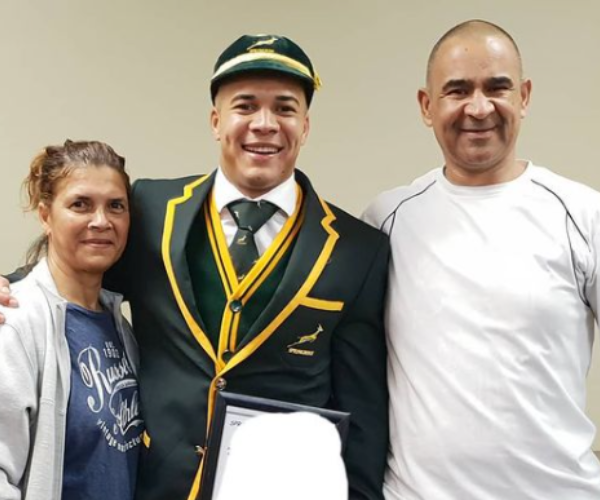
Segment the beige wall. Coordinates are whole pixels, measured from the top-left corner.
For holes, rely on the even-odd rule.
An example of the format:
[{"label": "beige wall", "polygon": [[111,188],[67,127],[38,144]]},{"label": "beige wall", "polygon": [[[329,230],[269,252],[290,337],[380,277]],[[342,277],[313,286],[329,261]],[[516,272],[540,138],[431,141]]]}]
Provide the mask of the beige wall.
[{"label": "beige wall", "polygon": [[[600,47],[600,4],[593,0],[576,0],[568,2],[508,0],[497,2],[480,0],[428,1],[375,0],[363,1],[201,0],[0,0],[0,155],[2,228],[0,270],[10,270],[20,262],[25,247],[38,231],[35,220],[20,213],[19,187],[32,154],[45,144],[71,139],[96,138],[109,142],[128,159],[129,168],[134,177],[180,176],[214,169],[218,152],[209,134],[207,82],[215,59],[225,45],[244,32],[273,32],[287,34],[308,49],[325,82],[313,105],[311,138],[299,161],[324,196],[357,215],[377,192],[408,181],[440,163],[441,158],[430,131],[421,125],[415,98],[416,88],[422,84],[425,61],[432,44],[443,31],[464,19],[480,17],[499,23],[514,35],[523,51],[526,72],[533,80],[533,102],[521,134],[520,155],[600,189],[600,150],[598,146],[600,117],[600,69],[598,51]],[[600,425],[600,368],[590,373],[590,413]]]}]

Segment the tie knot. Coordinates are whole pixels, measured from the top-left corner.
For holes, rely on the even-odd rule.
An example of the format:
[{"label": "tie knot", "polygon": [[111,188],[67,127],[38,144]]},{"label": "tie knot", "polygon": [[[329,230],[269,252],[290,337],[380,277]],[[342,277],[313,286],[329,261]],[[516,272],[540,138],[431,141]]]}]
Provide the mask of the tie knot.
[{"label": "tie knot", "polygon": [[254,235],[278,209],[275,205],[267,201],[262,200],[256,201],[241,199],[228,204],[227,206],[238,228],[249,231]]}]

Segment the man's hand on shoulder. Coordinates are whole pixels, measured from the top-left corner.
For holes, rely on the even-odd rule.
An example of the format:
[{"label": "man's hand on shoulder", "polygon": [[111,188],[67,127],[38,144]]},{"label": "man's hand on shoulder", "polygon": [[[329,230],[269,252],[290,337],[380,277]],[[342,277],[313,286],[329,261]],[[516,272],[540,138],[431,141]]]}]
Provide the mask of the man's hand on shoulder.
[{"label": "man's hand on shoulder", "polygon": [[[8,280],[4,277],[0,275],[0,305],[2,305],[15,308],[18,307],[18,302],[15,298],[10,295],[10,284]],[[4,315],[0,314],[0,324],[4,323],[5,319]]]}]

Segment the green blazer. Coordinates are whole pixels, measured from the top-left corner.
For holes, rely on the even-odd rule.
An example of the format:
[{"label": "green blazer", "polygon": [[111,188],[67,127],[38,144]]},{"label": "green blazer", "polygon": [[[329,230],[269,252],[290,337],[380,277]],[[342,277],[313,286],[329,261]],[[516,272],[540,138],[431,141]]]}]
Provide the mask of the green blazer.
[{"label": "green blazer", "polygon": [[[303,217],[282,278],[271,299],[231,355],[210,341],[199,313],[187,263],[186,243],[191,230],[202,230],[202,207],[214,183],[214,174],[170,180],[141,180],[135,183],[132,196],[132,224],[128,246],[123,258],[107,277],[109,286],[123,293],[130,304],[141,356],[139,382],[147,434],[142,452],[137,490],[138,500],[193,500],[199,491],[202,459],[207,439],[207,427],[216,391],[223,390],[351,412],[351,424],[344,458],[349,478],[351,499],[382,499],[382,485],[388,445],[388,404],[383,311],[389,248],[387,236],[319,198],[305,175],[296,170],[296,179],[303,192]],[[231,296],[222,317],[232,322],[231,303],[241,297]],[[309,344],[298,345],[299,338],[317,333]]]}]

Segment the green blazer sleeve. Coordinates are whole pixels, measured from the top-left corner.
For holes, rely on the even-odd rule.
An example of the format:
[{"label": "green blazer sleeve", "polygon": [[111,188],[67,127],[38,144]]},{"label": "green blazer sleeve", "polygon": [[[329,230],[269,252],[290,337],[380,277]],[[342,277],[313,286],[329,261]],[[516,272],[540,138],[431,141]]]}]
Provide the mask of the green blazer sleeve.
[{"label": "green blazer sleeve", "polygon": [[334,333],[332,349],[332,365],[333,397],[336,406],[352,413],[351,426],[345,454],[345,461],[350,484],[350,500],[366,500],[383,499],[382,488],[388,445],[388,397],[386,375],[386,350],[383,319],[383,311],[389,253],[388,239],[381,238],[381,243],[360,291],[353,302],[345,305],[349,311]]}]

